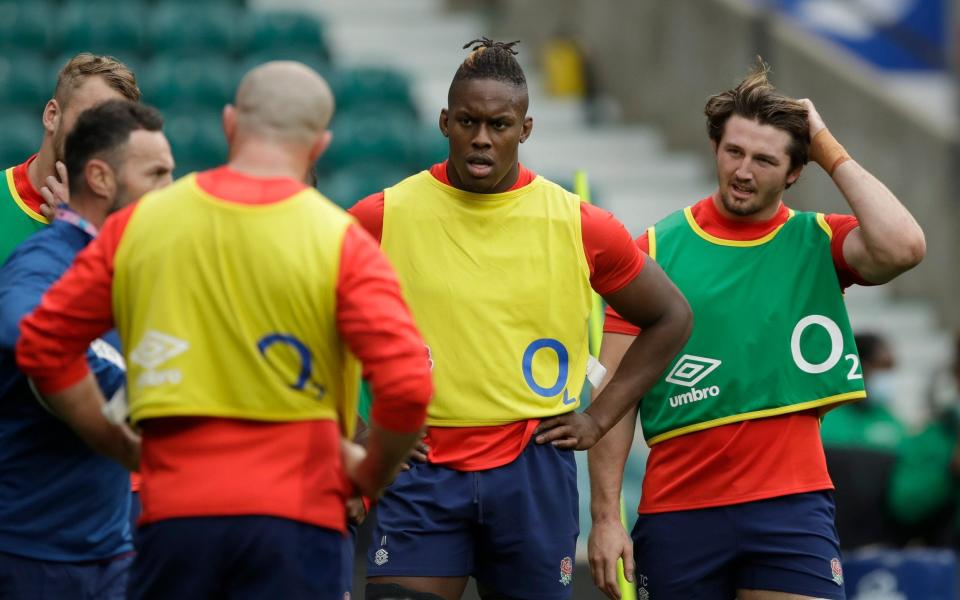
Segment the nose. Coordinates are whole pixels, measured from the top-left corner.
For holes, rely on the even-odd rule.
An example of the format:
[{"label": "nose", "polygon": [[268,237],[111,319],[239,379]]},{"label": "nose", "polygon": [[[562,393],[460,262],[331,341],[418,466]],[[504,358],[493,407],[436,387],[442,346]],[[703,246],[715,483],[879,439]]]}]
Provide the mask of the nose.
[{"label": "nose", "polygon": [[737,179],[744,180],[752,180],[752,172],[749,168],[749,161],[745,159],[739,162],[736,169],[734,174]]},{"label": "nose", "polygon": [[475,136],[472,141],[472,146],[477,149],[481,149],[481,150],[490,148],[492,144],[486,124],[481,124],[478,128]]}]

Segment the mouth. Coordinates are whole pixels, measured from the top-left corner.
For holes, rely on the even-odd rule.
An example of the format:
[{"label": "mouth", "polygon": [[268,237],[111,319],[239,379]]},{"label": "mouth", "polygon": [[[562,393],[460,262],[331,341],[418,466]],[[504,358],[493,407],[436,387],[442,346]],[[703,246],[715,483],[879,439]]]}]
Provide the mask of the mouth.
[{"label": "mouth", "polygon": [[494,166],[494,161],[485,155],[474,155],[468,157],[466,160],[466,165],[469,172],[473,178],[480,179],[487,177],[492,173]]},{"label": "mouth", "polygon": [[753,196],[755,190],[752,186],[743,184],[731,183],[730,188],[732,195],[739,200],[746,200]]}]

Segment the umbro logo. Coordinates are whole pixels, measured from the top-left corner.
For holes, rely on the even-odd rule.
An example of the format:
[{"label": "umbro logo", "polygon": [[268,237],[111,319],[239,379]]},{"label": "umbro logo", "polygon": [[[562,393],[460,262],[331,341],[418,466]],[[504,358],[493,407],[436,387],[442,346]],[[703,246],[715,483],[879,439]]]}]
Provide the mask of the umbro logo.
[{"label": "umbro logo", "polygon": [[720,366],[722,361],[715,359],[686,354],[679,359],[665,379],[666,382],[686,387],[693,387]]},{"label": "umbro logo", "polygon": [[186,351],[189,347],[189,343],[176,337],[153,330],[149,330],[130,354],[130,358],[132,362],[147,369],[138,377],[137,383],[142,387],[154,386],[166,383],[179,383],[182,375],[178,369],[171,369],[160,371],[155,370],[161,365],[176,356]]}]

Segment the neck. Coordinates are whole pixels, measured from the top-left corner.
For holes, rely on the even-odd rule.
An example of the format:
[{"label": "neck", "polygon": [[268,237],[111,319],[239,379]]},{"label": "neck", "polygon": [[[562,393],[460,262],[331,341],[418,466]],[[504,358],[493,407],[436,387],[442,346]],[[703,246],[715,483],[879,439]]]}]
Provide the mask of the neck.
[{"label": "neck", "polygon": [[263,178],[291,178],[302,182],[311,165],[306,153],[301,149],[267,140],[250,138],[234,145],[231,149],[229,160],[227,166],[231,169],[247,175]]},{"label": "neck", "polygon": [[104,203],[97,198],[92,198],[86,194],[72,195],[69,206],[70,210],[76,213],[98,229],[100,229],[108,216],[106,210],[101,207]]},{"label": "neck", "polygon": [[751,223],[768,221],[774,217],[780,209],[782,202],[782,198],[778,197],[776,201],[772,203],[768,206],[754,213],[747,215],[740,215],[727,210],[722,201],[719,190],[713,193],[712,200],[714,205],[721,216],[732,221]]},{"label": "neck", "polygon": [[38,191],[46,185],[46,178],[50,176],[56,176],[56,169],[55,167],[56,159],[54,151],[53,139],[49,134],[45,134],[44,139],[35,159],[27,168],[27,175],[30,182],[34,189]]}]

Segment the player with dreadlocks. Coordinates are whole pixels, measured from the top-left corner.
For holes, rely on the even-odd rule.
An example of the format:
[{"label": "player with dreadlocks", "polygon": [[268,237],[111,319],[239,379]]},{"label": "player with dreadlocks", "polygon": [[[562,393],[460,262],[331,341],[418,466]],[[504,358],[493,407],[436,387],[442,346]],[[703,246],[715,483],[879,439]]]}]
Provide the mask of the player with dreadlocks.
[{"label": "player with dreadlocks", "polygon": [[[515,59],[515,44],[482,39],[466,44],[473,49],[454,76],[438,126],[449,142],[449,159],[359,202],[351,211],[380,244],[399,274],[401,287],[430,351],[436,392],[428,414],[427,459],[399,475],[378,506],[378,520],[368,558],[366,599],[454,600],[460,598],[470,576],[476,577],[483,599],[569,599],[578,523],[576,467],[572,450],[592,447],[648,388],[686,340],[692,324],[688,304],[660,269],[633,246],[625,228],[610,214],[589,205],[518,163],[518,147],[532,132],[525,75]],[[622,360],[628,365],[585,412],[575,412],[588,366],[588,323],[592,287],[645,332]]]}]

